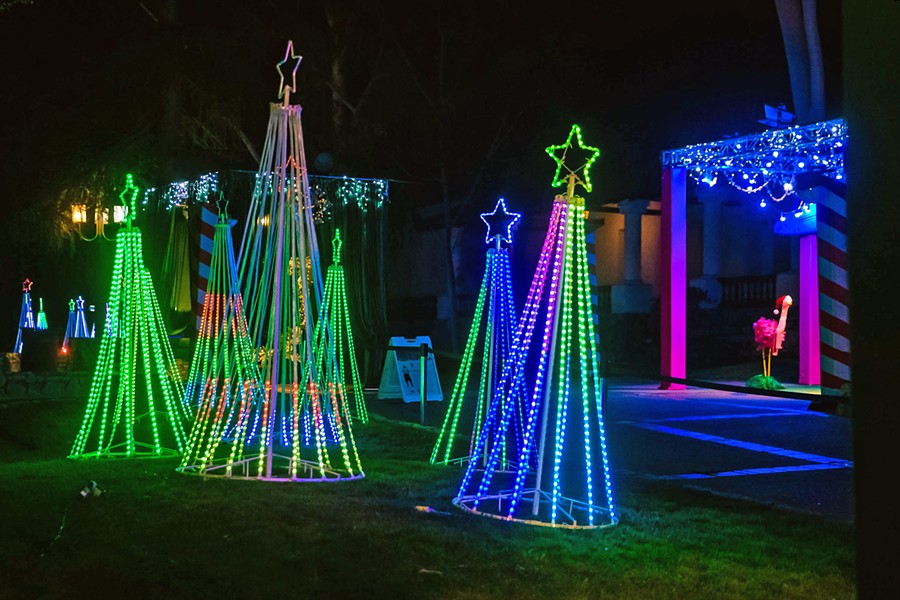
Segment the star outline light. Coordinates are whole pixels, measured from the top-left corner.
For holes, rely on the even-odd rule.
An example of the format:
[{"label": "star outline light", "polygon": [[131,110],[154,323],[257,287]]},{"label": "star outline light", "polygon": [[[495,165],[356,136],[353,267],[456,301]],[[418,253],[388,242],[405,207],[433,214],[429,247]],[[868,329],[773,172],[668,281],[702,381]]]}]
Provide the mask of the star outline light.
[{"label": "star outline light", "polygon": [[22,287],[23,292],[28,293],[30,292],[33,284],[30,279],[26,278],[23,282]]},{"label": "star outline light", "polygon": [[[505,199],[499,198],[492,212],[488,213],[481,213],[480,217],[487,227],[487,231],[485,239],[485,243],[490,244],[494,238],[498,237],[508,243],[512,244],[512,228],[518,223],[521,218],[521,213],[511,213],[507,211]],[[498,209],[503,211],[498,213]]]},{"label": "star outline light", "polygon": [[[136,209],[136,202],[138,194],[140,190],[134,183],[132,174],[128,173],[126,176],[126,182],[125,186],[118,196],[122,204],[126,206],[126,219],[130,224]],[[130,192],[131,193],[130,198],[126,200],[125,195]]]},{"label": "star outline light", "polygon": [[[294,53],[292,40],[289,40],[286,49],[284,58],[276,64],[276,69],[279,74],[279,91],[278,98],[281,99],[284,95],[285,91],[285,87],[289,87],[291,92],[295,92],[297,90],[296,81],[296,73],[303,56]],[[284,73],[282,70],[282,66],[286,64],[289,59],[296,59],[296,62],[293,67],[292,72],[292,80],[290,86],[285,86],[284,81]]]},{"label": "star outline light", "polygon": [[[582,185],[586,192],[592,192],[592,185],[589,172],[591,167],[600,155],[599,148],[583,144],[581,128],[578,124],[573,124],[565,143],[557,145],[548,146],[545,150],[550,157],[558,164],[551,187],[559,187],[565,185],[568,175],[561,178],[560,174],[564,168],[570,174],[574,175],[578,184]],[[565,165],[567,151],[572,145],[572,137],[576,138],[578,148],[590,152],[590,156],[584,164],[574,170]],[[558,150],[563,150],[561,157],[556,155]],[[578,176],[578,171],[583,172],[583,178]]]},{"label": "star outline light", "polygon": [[342,259],[341,255],[343,242],[341,236],[339,227],[335,229],[335,234],[332,240],[332,259],[334,264],[340,264]]}]

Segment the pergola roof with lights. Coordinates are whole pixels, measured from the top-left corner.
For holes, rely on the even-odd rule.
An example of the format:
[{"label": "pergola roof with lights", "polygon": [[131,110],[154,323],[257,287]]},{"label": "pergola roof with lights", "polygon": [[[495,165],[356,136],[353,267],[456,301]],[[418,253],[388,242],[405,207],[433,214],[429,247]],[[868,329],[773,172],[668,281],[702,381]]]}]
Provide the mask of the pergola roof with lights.
[{"label": "pergola roof with lights", "polygon": [[661,237],[662,276],[660,295],[661,323],[661,387],[665,389],[683,389],[686,372],[686,321],[687,263],[686,177],[711,186],[721,179],[745,194],[758,194],[761,207],[770,199],[781,212],[794,211],[797,218],[809,212],[815,228],[800,232],[799,255],[801,378],[804,384],[821,384],[822,394],[842,394],[850,381],[847,297],[846,186],[844,179],[844,151],[848,142],[847,125],[841,118],[807,125],[770,129],[760,133],[694,145],[662,152]]},{"label": "pergola roof with lights", "polygon": [[847,126],[841,118],[807,125],[768,130],[758,133],[706,143],[689,145],[679,149],[662,151],[662,167],[683,167],[696,182],[711,186],[721,179],[743,192],[750,194],[766,194],[776,204],[802,188],[797,181],[798,175],[815,174],[837,180],[844,178],[844,150],[847,139]]}]

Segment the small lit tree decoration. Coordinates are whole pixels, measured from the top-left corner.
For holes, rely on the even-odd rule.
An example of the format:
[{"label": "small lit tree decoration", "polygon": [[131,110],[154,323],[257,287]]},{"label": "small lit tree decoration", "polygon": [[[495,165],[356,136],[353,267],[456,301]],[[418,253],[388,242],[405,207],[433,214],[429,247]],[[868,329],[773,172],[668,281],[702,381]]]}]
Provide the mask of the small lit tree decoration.
[{"label": "small lit tree decoration", "polygon": [[150,275],[144,264],[141,231],[133,223],[139,189],[135,186],[132,175],[127,174],[125,187],[120,196],[127,207],[125,226],[118,232],[105,331],[101,341],[83,421],[68,458],[121,458],[170,456],[183,452],[186,438],[184,428],[187,412],[183,403],[184,391]]},{"label": "small lit tree decoration", "polygon": [[[558,163],[553,186],[566,185],[567,193],[555,197],[549,225],[528,295],[486,419],[472,454],[479,455],[488,447],[484,469],[470,460],[453,503],[466,511],[505,520],[569,528],[593,528],[611,526],[618,522],[612,495],[603,421],[604,380],[599,371],[600,360],[590,302],[588,264],[585,237],[584,199],[574,194],[576,184],[591,192],[589,169],[600,151],[583,143],[579,126],[574,125],[565,144],[547,147],[547,153]],[[508,434],[520,397],[524,408],[525,425],[513,474],[502,473],[503,440]],[[567,165],[577,161],[571,154],[587,151],[587,158],[575,169]],[[534,349],[533,334],[536,327],[542,328],[540,344]]]},{"label": "small lit tree decoration", "polygon": [[34,329],[35,325],[30,292],[33,282],[26,278],[22,284],[23,295],[22,300],[17,338],[15,348],[15,353],[21,353],[23,348],[23,329]]},{"label": "small lit tree decoration", "polygon": [[[364,423],[368,422],[368,415],[364,395],[364,391],[357,364],[342,259],[342,242],[340,229],[336,229],[332,242],[332,262],[327,271],[324,290],[324,299],[314,334],[317,361],[325,372],[324,375],[330,386],[336,386],[335,393],[344,396],[350,408],[352,416]],[[334,357],[328,358],[329,349],[333,349]]]},{"label": "small lit tree decoration", "polygon": [[70,338],[80,338],[93,337],[93,332],[89,332],[87,326],[84,310],[84,300],[80,295],[77,301],[70,299],[68,319],[62,347],[64,352],[67,352]]},{"label": "small lit tree decoration", "polygon": [[249,478],[259,476],[258,465],[262,458],[256,453],[261,445],[262,413],[266,406],[266,392],[260,378],[255,350],[249,336],[239,283],[231,233],[233,222],[229,221],[224,210],[220,207],[219,219],[215,227],[208,282],[197,339],[186,386],[185,397],[189,405],[198,407],[179,471],[199,475]]},{"label": "small lit tree decoration", "polygon": [[772,356],[776,356],[782,347],[786,334],[785,330],[788,311],[793,302],[791,296],[787,295],[779,298],[776,302],[775,314],[780,314],[779,321],[762,317],[753,324],[754,340],[762,356],[763,372],[750,378],[746,383],[747,387],[766,389],[784,389],[783,385],[774,378],[771,373],[771,364]]},{"label": "small lit tree decoration", "polygon": [[[313,210],[316,201],[310,191],[299,105],[290,105],[290,93],[296,91],[296,72],[301,59],[289,41],[284,59],[277,64],[281,103],[271,103],[269,123],[239,253],[239,280],[247,311],[248,330],[258,355],[265,393],[260,419],[260,442],[257,448],[259,478],[281,481],[330,481],[353,480],[364,477],[352,432],[352,418],[343,387],[342,364],[335,347],[335,334],[328,319],[323,317],[324,292]],[[292,61],[291,83],[286,83],[281,67]]]},{"label": "small lit tree decoration", "polygon": [[[513,296],[509,248],[502,246],[501,242],[512,243],[512,229],[521,218],[520,214],[507,212],[505,200],[500,198],[491,213],[482,213],[481,218],[487,226],[485,241],[489,246],[486,255],[486,267],[460,368],[448,404],[444,420],[430,458],[432,464],[464,463],[477,458],[482,466],[489,453],[491,440],[487,441],[481,454],[476,457],[471,454],[480,433],[503,370],[504,361],[511,347],[516,317]],[[522,404],[512,411],[509,439],[504,438],[498,441],[508,446],[501,454],[500,464],[506,469],[511,455],[517,455],[516,440],[522,440],[525,425]],[[473,430],[467,441],[458,437],[457,431],[465,400],[474,394]],[[470,370],[477,357],[481,359],[481,371],[476,390],[470,384]],[[496,407],[502,412],[504,407],[502,403]]]},{"label": "small lit tree decoration", "polygon": [[48,324],[46,316],[43,307],[43,300],[41,297],[39,300],[39,309],[36,320],[35,328],[41,330],[48,330]]}]

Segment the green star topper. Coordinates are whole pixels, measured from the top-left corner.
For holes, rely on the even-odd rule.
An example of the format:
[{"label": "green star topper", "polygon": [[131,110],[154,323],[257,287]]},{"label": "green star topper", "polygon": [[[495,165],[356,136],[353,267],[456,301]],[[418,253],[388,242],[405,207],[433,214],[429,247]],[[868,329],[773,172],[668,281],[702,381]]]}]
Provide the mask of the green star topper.
[{"label": "green star topper", "polygon": [[332,241],[333,253],[333,263],[337,265],[341,263],[341,251],[343,242],[341,238],[340,229],[336,227],[334,237]]},{"label": "green star topper", "polygon": [[[128,173],[126,176],[126,182],[125,187],[119,195],[121,203],[126,206],[126,218],[128,223],[130,223],[136,211],[136,203],[139,191],[139,189],[134,183],[132,174]],[[125,196],[130,193],[127,197]]]},{"label": "green star topper", "polygon": [[[589,173],[589,169],[599,156],[600,152],[598,148],[585,145],[582,138],[580,125],[574,124],[571,129],[565,144],[547,146],[546,153],[557,163],[557,167],[552,186],[559,187],[567,184],[568,177],[573,174],[576,183],[582,184],[586,192],[591,192],[592,188]],[[578,148],[591,154],[584,164],[574,169],[569,168],[565,163],[568,150],[572,147],[572,137],[576,138]],[[567,170],[567,174],[561,177],[563,169]],[[577,176],[580,170],[584,178]],[[562,154],[556,154],[562,149]]]}]

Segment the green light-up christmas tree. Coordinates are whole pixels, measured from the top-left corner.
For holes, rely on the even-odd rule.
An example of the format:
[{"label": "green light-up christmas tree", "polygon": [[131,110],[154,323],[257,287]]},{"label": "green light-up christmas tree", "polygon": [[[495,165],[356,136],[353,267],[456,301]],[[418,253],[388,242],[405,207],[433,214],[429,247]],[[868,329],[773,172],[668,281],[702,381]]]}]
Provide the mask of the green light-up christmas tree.
[{"label": "green light-up christmas tree", "polygon": [[[265,393],[259,424],[259,440],[249,452],[259,457],[257,478],[281,481],[327,481],[352,480],[364,477],[352,432],[352,418],[344,388],[343,363],[335,346],[337,335],[323,305],[325,297],[313,211],[315,201],[310,191],[299,105],[290,105],[290,93],[296,90],[296,73],[301,57],[293,53],[293,44],[289,42],[284,59],[278,63],[279,95],[283,102],[270,104],[270,119],[239,253],[239,279],[245,304],[249,334],[258,354]],[[285,83],[281,67],[293,60],[290,85]]]},{"label": "green light-up christmas tree", "polygon": [[[567,193],[555,197],[550,222],[533,280],[485,422],[472,453],[488,455],[482,467],[479,461],[469,461],[453,504],[466,511],[505,520],[569,528],[597,528],[617,523],[611,487],[603,421],[604,380],[599,371],[600,358],[590,304],[588,264],[585,237],[584,199],[574,194],[576,184],[591,192],[589,169],[600,153],[582,142],[580,127],[574,125],[565,144],[546,148],[558,165],[552,186],[566,185]],[[520,405],[525,407],[525,426],[513,472],[507,472],[504,463],[505,443]],[[536,328],[542,332],[539,344],[532,337]],[[571,155],[588,152],[583,163]]]},{"label": "green light-up christmas tree", "polygon": [[[225,212],[221,209],[215,228],[209,275],[198,335],[190,368],[185,395],[188,404],[198,408],[179,471],[203,475],[247,478],[258,476],[260,456],[253,454],[254,441],[259,445],[261,411],[265,408],[265,392],[258,368],[256,352],[249,335],[238,278],[231,231],[232,223]],[[244,455],[249,449],[251,456]]]},{"label": "green light-up christmas tree", "polygon": [[[332,242],[333,253],[332,262],[327,271],[324,289],[324,298],[314,334],[317,361],[324,371],[325,380],[336,386],[335,392],[346,399],[353,417],[364,423],[368,422],[368,415],[364,395],[364,391],[357,365],[342,259],[343,242],[341,238],[340,229],[336,229]],[[333,349],[333,356],[329,358],[328,352]]]},{"label": "green light-up christmas tree", "polygon": [[124,226],[117,235],[108,310],[83,421],[68,458],[118,458],[166,456],[183,452],[186,437],[184,430],[187,410],[183,403],[184,391],[150,275],[143,262],[141,230],[133,225],[138,190],[130,173],[120,197],[128,208]]},{"label": "green light-up christmas tree", "polygon": [[[431,463],[462,463],[477,457],[481,466],[488,455],[490,444],[484,446],[479,456],[474,458],[471,453],[479,436],[503,369],[503,363],[511,348],[515,318],[509,248],[502,246],[501,242],[512,243],[512,229],[522,216],[517,213],[508,213],[505,202],[501,197],[491,213],[482,213],[481,217],[488,229],[485,240],[489,245],[486,256],[486,266],[466,346],[441,429],[432,451]],[[516,440],[522,439],[523,414],[521,405],[512,413],[513,423],[510,428],[510,435],[497,441],[509,446],[502,454],[501,462],[507,467],[510,455],[516,454]],[[464,406],[472,407],[468,411],[473,421],[471,435],[463,440],[456,434]],[[470,380],[471,367],[479,356],[481,364],[480,377],[474,387],[475,380]]]}]

